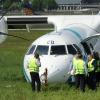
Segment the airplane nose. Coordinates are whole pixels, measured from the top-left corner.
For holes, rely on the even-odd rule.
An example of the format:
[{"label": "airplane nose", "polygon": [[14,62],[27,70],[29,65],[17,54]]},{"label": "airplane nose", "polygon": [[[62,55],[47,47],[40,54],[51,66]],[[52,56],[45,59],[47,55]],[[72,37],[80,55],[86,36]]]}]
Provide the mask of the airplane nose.
[{"label": "airplane nose", "polygon": [[[68,72],[69,72],[70,68],[71,61],[72,57],[67,56],[69,57],[65,56],[56,56],[58,57],[53,56],[52,59],[46,59],[44,60],[43,58],[44,63],[43,61],[40,71],[39,75],[40,73],[41,80],[45,80],[47,76],[47,83],[48,81],[48,83],[61,82],[66,82],[66,81],[69,77],[70,76]],[[45,70],[45,68],[47,68],[47,75],[46,77],[45,74],[44,76]],[[42,63],[42,58],[41,61]],[[45,65],[46,67],[44,67]]]},{"label": "airplane nose", "polygon": [[[70,57],[65,55],[63,56],[56,56],[58,57],[51,56],[47,56],[41,57],[41,67],[38,69],[40,70],[39,73],[41,81],[42,82],[46,84],[48,83],[52,83],[57,82],[55,83],[59,82],[61,83],[61,82],[63,83],[67,81],[69,77],[68,71],[69,73],[69,71],[71,61],[69,60],[73,58]],[[27,81],[30,82],[31,80],[30,76],[29,71],[27,68],[28,60],[33,56],[31,55],[26,55],[24,59],[24,65],[23,70],[24,68],[24,74]]]}]

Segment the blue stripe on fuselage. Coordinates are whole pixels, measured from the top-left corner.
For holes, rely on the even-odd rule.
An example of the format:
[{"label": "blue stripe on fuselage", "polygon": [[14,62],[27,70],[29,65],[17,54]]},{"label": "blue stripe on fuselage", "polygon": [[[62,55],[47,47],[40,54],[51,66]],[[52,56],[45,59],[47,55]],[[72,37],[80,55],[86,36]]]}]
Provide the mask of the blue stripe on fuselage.
[{"label": "blue stripe on fuselage", "polygon": [[26,72],[24,67],[23,66],[23,71],[25,78],[27,81],[28,82],[30,82],[30,80]]},{"label": "blue stripe on fuselage", "polygon": [[75,35],[82,41],[83,40],[80,34],[82,33],[79,33],[76,31],[70,28],[67,28],[63,30],[67,30],[73,33],[75,34],[73,35]]},{"label": "blue stripe on fuselage", "polygon": [[1,32],[0,31],[0,35],[8,35],[8,34]]}]

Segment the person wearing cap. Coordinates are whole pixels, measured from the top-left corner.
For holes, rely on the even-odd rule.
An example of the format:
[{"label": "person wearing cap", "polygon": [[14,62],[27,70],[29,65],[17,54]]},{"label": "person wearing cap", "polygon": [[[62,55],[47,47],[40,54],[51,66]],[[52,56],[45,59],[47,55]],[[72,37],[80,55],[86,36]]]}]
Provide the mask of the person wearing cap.
[{"label": "person wearing cap", "polygon": [[29,61],[28,66],[30,73],[31,78],[31,82],[32,90],[35,91],[36,90],[35,83],[36,81],[37,85],[37,91],[39,92],[41,89],[41,84],[39,74],[39,67],[41,66],[40,57],[39,59],[39,55],[40,54],[36,53],[35,54]]}]

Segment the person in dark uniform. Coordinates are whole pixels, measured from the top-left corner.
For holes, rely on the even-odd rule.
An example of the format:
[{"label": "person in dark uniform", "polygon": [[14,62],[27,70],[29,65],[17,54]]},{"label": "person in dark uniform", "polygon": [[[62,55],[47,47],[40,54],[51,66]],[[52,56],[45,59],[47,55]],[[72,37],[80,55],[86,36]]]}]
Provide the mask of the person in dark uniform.
[{"label": "person in dark uniform", "polygon": [[95,75],[96,67],[96,61],[91,53],[89,56],[88,54],[88,72],[89,76],[88,77],[88,87],[93,90],[96,90],[96,79]]},{"label": "person in dark uniform", "polygon": [[30,72],[31,79],[31,83],[32,89],[34,92],[36,90],[35,83],[36,81],[37,85],[37,91],[39,92],[41,89],[41,84],[39,76],[39,68],[41,65],[39,55],[38,53],[35,53],[34,57],[32,57],[29,61],[28,67]]},{"label": "person in dark uniform", "polygon": [[96,72],[95,70],[96,78],[96,82],[97,86],[99,86],[100,80],[100,60],[99,53],[98,52],[94,52],[94,58],[96,61]]}]

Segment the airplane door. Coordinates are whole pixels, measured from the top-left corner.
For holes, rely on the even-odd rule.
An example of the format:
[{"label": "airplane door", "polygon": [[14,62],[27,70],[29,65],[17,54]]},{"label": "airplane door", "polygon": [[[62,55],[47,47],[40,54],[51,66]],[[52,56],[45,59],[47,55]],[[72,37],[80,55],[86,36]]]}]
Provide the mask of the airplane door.
[{"label": "airplane door", "polygon": [[100,42],[100,34],[96,34],[87,38],[82,41],[81,42],[82,46],[83,44],[84,49],[88,55],[89,54],[90,54],[94,52],[95,51],[99,52],[100,54],[100,46],[96,44],[99,44]]},{"label": "airplane door", "polygon": [[91,52],[90,48],[86,42],[81,42],[82,45],[84,49],[87,54],[87,55],[91,54]]}]

